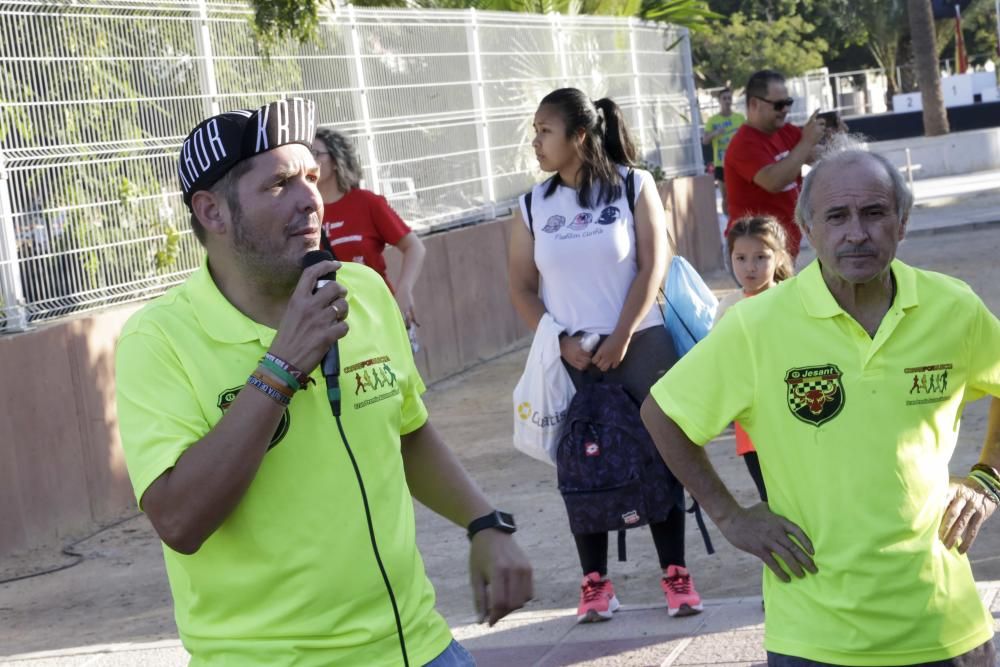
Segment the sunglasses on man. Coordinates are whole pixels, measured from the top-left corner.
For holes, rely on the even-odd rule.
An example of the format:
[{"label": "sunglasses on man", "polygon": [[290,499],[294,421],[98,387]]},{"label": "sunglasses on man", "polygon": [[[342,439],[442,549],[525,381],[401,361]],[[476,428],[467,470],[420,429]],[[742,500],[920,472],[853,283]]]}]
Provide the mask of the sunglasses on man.
[{"label": "sunglasses on man", "polygon": [[794,103],[794,99],[790,97],[780,100],[770,100],[760,96],[752,95],[755,98],[772,105],[776,112],[781,112],[786,108],[790,108]]}]

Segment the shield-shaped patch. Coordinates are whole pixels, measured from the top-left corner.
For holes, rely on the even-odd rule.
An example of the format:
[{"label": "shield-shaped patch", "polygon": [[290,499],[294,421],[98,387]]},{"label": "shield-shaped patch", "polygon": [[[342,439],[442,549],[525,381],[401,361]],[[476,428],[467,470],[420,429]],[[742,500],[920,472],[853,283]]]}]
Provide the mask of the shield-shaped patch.
[{"label": "shield-shaped patch", "polygon": [[[218,395],[217,406],[224,414],[228,409],[235,400],[239,393],[246,385],[226,389]],[[287,408],[283,413],[278,426],[270,441],[268,450],[274,447],[284,438],[288,431],[290,426],[290,415]]]},{"label": "shield-shaped patch", "polygon": [[843,409],[845,397],[841,371],[836,365],[828,364],[827,365],[788,369],[785,379],[787,386],[787,400],[789,409],[798,419],[818,427],[836,417]]}]

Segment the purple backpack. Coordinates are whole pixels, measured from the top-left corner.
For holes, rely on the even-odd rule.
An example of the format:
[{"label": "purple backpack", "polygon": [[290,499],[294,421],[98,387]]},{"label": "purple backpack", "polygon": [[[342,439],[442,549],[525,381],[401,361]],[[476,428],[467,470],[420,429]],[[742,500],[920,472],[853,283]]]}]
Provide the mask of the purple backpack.
[{"label": "purple backpack", "polygon": [[[618,531],[618,560],[626,561],[625,533],[627,529],[665,520],[675,505],[683,508],[684,488],[663,461],[642,422],[637,405],[621,385],[594,381],[580,386],[568,408],[558,446],[556,463],[559,489],[566,505],[572,534],[585,534]],[[694,514],[708,553],[715,553],[697,502],[685,511]]]},{"label": "purple backpack", "polygon": [[624,560],[624,530],[664,520],[674,506],[683,503],[683,488],[664,463],[643,424],[636,405],[621,385],[597,382],[580,387],[569,406],[557,450],[558,486],[566,505],[572,534],[584,534],[619,531],[619,559]]}]

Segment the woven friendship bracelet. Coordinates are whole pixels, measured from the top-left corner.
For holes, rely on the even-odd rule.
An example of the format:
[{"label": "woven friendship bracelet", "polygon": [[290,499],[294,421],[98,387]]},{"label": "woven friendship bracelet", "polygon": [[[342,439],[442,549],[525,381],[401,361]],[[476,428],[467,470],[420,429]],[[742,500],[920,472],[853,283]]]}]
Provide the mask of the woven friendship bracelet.
[{"label": "woven friendship bracelet", "polygon": [[255,374],[248,377],[248,383],[278,403],[286,407],[290,404],[290,398],[255,376]]},{"label": "woven friendship bracelet", "polygon": [[294,394],[294,390],[286,385],[282,385],[274,381],[268,373],[263,371],[259,367],[253,372],[252,376],[256,378],[266,385],[277,391],[290,400]]},{"label": "woven friendship bracelet", "polygon": [[264,360],[274,364],[294,377],[300,383],[300,388],[307,389],[310,383],[315,383],[314,379],[293,365],[267,351],[264,356]]},{"label": "woven friendship bracelet", "polygon": [[1000,505],[1000,488],[998,488],[996,482],[988,475],[977,470],[972,470],[968,476],[968,478],[976,482],[997,505]]}]

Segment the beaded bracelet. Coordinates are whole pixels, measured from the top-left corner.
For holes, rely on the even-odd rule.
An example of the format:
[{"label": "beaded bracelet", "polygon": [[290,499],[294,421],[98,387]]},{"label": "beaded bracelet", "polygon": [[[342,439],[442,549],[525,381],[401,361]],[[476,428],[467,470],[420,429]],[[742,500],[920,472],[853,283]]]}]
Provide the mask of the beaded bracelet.
[{"label": "beaded bracelet", "polygon": [[1000,473],[993,467],[983,463],[978,463],[971,467],[972,472],[977,470],[982,472],[994,480],[999,487],[1000,485]]},{"label": "beaded bracelet", "polygon": [[263,381],[259,379],[254,375],[248,377],[248,383],[266,395],[273,400],[286,407],[290,404],[290,398]]},{"label": "beaded bracelet", "polygon": [[297,380],[302,388],[308,388],[309,383],[315,383],[315,380],[292,364],[276,356],[269,352],[266,352],[263,359],[272,363],[281,369],[287,372]]}]

